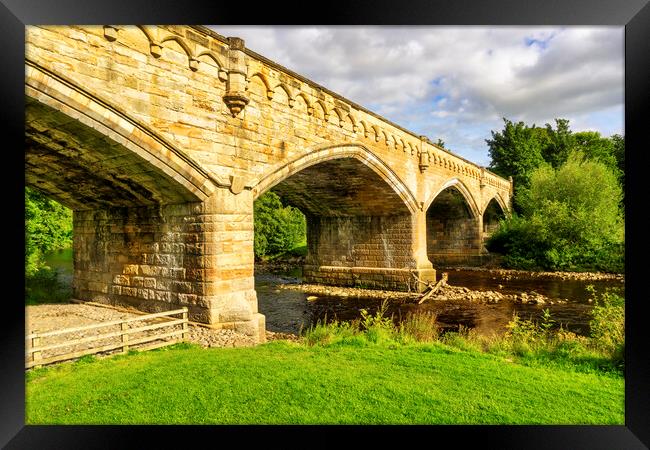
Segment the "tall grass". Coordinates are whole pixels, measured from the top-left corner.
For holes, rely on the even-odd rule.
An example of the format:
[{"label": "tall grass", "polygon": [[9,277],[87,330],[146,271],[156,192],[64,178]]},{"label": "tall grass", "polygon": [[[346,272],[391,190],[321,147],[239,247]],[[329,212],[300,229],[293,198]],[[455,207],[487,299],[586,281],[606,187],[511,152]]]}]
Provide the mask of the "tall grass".
[{"label": "tall grass", "polygon": [[374,315],[365,310],[361,310],[361,318],[350,322],[330,321],[320,322],[305,331],[303,337],[303,342],[310,346],[349,345],[360,346],[378,344],[403,345],[439,342],[462,350],[484,352],[532,365],[558,364],[585,372],[609,372],[621,374],[624,367],[623,351],[624,347],[624,323],[623,298],[614,292],[608,291],[598,294],[592,289],[594,305],[589,336],[581,336],[554,325],[555,321],[548,309],[544,310],[540,321],[525,320],[514,314],[504,334],[487,336],[461,326],[457,332],[441,333],[434,314],[427,312],[412,312],[396,325],[392,317],[387,317],[388,303],[384,301]]}]

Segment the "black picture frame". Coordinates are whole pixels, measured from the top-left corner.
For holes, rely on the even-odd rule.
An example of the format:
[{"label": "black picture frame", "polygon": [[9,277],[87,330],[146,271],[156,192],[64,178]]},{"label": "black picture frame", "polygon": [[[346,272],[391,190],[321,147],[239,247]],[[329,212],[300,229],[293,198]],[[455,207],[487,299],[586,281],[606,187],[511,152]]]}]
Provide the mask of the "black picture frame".
[{"label": "black picture frame", "polygon": [[[642,288],[644,247],[644,179],[648,150],[643,137],[650,99],[650,5],[647,0],[548,0],[544,2],[525,2],[518,0],[448,0],[358,1],[339,4],[284,2],[278,4],[229,6],[226,2],[173,1],[169,0],[90,1],[2,0],[0,7],[0,32],[2,36],[3,69],[0,74],[4,158],[9,158],[2,176],[10,212],[3,217],[4,242],[15,245],[2,273],[3,317],[0,328],[1,405],[0,410],[0,445],[13,449],[85,448],[128,448],[169,447],[203,439],[211,446],[225,445],[231,437],[237,445],[252,446],[254,436],[261,444],[312,445],[314,433],[322,433],[332,445],[339,445],[338,434],[363,440],[383,440],[396,433],[400,433],[400,444],[464,446],[469,441],[488,449],[641,449],[650,447],[650,351],[645,344]],[[24,278],[22,261],[25,242],[15,236],[24,236],[22,191],[24,186],[21,151],[24,141],[24,33],[26,25],[39,24],[243,24],[296,24],[303,22],[318,25],[347,24],[392,25],[625,25],[625,126],[626,148],[626,317],[625,426],[455,426],[308,427],[138,426],[25,426],[24,421],[25,387],[24,356],[24,311],[20,282]],[[302,443],[290,442],[288,433],[298,431],[308,439]]]}]

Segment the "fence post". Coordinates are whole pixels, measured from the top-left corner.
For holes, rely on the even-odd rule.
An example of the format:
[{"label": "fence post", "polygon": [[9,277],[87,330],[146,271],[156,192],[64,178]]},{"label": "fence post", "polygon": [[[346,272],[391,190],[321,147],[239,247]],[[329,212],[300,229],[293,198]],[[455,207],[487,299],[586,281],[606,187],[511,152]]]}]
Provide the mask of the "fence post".
[{"label": "fence post", "polygon": [[182,315],[183,322],[182,325],[183,334],[182,332],[182,340],[185,341],[188,339],[188,310],[185,306]]},{"label": "fence post", "polygon": [[[31,341],[32,343],[32,349],[38,347],[40,344],[40,337],[36,336],[34,336]],[[41,359],[41,351],[37,351],[32,353],[32,361],[35,362]],[[42,367],[42,365],[34,365],[33,368],[38,368]]]},{"label": "fence post", "polygon": [[121,335],[122,347],[122,351],[123,353],[127,353],[129,349],[129,345],[128,344],[129,338],[128,334],[123,333],[128,329],[127,323],[123,322],[121,324],[121,329],[122,333]]}]

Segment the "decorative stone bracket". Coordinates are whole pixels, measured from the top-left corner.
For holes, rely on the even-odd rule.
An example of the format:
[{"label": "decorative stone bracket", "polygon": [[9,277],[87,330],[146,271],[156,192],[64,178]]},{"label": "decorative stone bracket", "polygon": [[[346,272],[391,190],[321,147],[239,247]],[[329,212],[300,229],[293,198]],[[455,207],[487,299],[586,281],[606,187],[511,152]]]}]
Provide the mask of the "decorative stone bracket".
[{"label": "decorative stone bracket", "polygon": [[430,157],[428,149],[425,149],[425,143],[430,142],[426,136],[420,136],[421,145],[421,149],[419,157],[419,168],[422,173],[426,170],[429,166]]},{"label": "decorative stone bracket", "polygon": [[236,117],[245,107],[249,102],[249,99],[246,94],[246,69],[244,49],[244,40],[236,37],[229,37],[228,61],[230,66],[228,72],[226,94],[222,97],[233,117]]}]

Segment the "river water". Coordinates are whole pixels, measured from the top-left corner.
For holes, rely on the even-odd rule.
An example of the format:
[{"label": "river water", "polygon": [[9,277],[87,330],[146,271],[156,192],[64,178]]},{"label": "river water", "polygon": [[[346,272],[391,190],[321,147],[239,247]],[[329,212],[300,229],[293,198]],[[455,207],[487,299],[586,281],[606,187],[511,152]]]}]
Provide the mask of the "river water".
[{"label": "river water", "polygon": [[[624,295],[624,282],[615,280],[598,281],[566,280],[547,278],[518,278],[493,272],[461,269],[449,269],[448,274],[448,284],[479,291],[497,291],[503,294],[511,294],[534,291],[549,298],[555,304],[536,305],[502,301],[494,304],[476,303],[460,300],[431,301],[418,305],[413,302],[393,301],[388,304],[387,314],[397,322],[411,312],[430,312],[436,314],[438,324],[442,331],[457,331],[461,325],[482,334],[504,333],[515,312],[522,319],[540,320],[544,309],[549,309],[555,326],[583,335],[588,334],[592,305],[587,285],[593,285],[597,293],[609,288],[617,289],[620,294]],[[374,314],[381,305],[382,299],[335,295],[325,295],[315,292],[280,289],[281,284],[301,282],[300,269],[290,271],[256,274],[255,283],[258,298],[259,312],[266,316],[267,330],[296,333],[320,321],[340,320],[347,321],[359,318],[362,307]],[[556,303],[557,299],[566,303]]]},{"label": "river water", "polygon": [[[448,273],[448,284],[479,291],[496,291],[507,294],[535,291],[548,297],[552,300],[563,300],[567,303],[538,305],[522,304],[506,301],[493,304],[475,303],[460,300],[432,301],[418,305],[412,302],[389,301],[387,314],[398,321],[410,312],[420,311],[436,313],[438,325],[445,331],[456,331],[461,325],[482,334],[503,333],[516,312],[523,319],[539,319],[544,309],[548,308],[556,325],[579,334],[587,334],[593,304],[589,302],[588,285],[593,285],[597,292],[610,288],[618,289],[624,294],[624,282],[615,280],[593,281],[522,277],[518,278],[492,271],[482,271],[462,269],[443,270]],[[366,309],[373,315],[383,300],[372,297],[358,297],[334,294],[328,295],[297,290],[281,289],[282,284],[301,282],[301,268],[271,272],[256,270],[255,281],[259,312],[265,315],[267,329],[274,332],[297,333],[321,321],[334,320],[348,321],[360,318],[360,309]],[[46,261],[50,267],[59,269],[62,281],[70,282],[72,275],[72,250],[65,250],[47,255]]]}]

